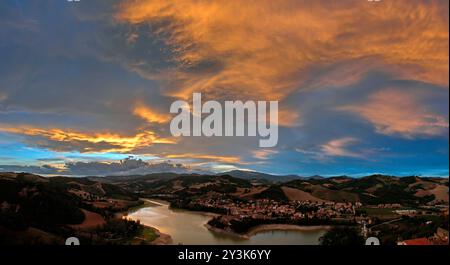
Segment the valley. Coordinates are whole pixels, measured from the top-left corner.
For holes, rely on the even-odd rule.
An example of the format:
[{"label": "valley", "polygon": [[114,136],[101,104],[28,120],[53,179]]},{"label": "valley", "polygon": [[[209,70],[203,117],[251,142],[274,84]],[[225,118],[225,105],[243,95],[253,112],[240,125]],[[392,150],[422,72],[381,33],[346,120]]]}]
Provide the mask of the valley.
[{"label": "valley", "polygon": [[[278,181],[271,175],[246,174],[246,172],[230,172],[230,174],[207,175],[166,173],[145,175],[100,177],[46,177],[25,173],[0,173],[0,201],[1,205],[0,232],[19,244],[25,240],[17,238],[28,238],[41,243],[58,244],[68,235],[77,235],[87,244],[140,244],[171,243],[170,235],[163,234],[150,223],[141,224],[139,219],[122,218],[128,214],[147,206],[147,199],[165,200],[171,209],[213,213],[208,219],[206,225],[211,231],[240,236],[246,235],[262,227],[276,227],[280,225],[303,227],[326,226],[342,226],[355,227],[362,236],[377,235],[382,237],[386,230],[384,223],[391,220],[397,220],[401,223],[420,220],[424,223],[432,224],[425,234],[429,238],[437,228],[448,229],[448,178],[402,177],[375,175],[359,178],[354,178],[343,176],[324,178],[318,176],[306,178],[294,176]],[[398,237],[386,237],[385,243],[392,244],[409,233],[410,237],[424,233],[399,230],[406,226],[389,223],[390,229],[399,229]]]}]

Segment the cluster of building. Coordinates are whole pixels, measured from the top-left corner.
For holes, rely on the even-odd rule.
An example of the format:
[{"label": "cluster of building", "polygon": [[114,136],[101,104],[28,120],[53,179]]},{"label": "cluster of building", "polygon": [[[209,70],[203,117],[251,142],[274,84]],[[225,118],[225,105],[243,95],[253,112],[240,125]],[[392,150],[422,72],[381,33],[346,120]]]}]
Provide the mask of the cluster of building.
[{"label": "cluster of building", "polygon": [[353,217],[355,214],[355,209],[362,205],[359,203],[344,203],[326,202],[296,201],[282,202],[266,199],[261,199],[245,201],[238,201],[231,199],[216,197],[200,198],[190,202],[191,207],[199,206],[209,208],[219,209],[226,214],[229,218],[237,219],[241,219],[249,217],[256,219],[268,219],[280,217],[288,218],[294,220],[299,220],[305,218],[316,218],[323,219],[340,218]]},{"label": "cluster of building", "polygon": [[380,208],[390,208],[394,209],[398,208],[402,208],[402,205],[398,203],[393,203],[389,204],[379,204],[373,207]]}]

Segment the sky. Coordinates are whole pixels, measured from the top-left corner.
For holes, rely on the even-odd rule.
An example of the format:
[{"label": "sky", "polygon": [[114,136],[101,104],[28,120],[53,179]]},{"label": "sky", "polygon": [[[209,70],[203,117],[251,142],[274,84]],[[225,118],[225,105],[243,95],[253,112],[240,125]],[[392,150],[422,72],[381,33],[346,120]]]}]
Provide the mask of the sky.
[{"label": "sky", "polygon": [[[193,172],[222,172],[236,169],[253,170],[275,174],[360,176],[375,173],[398,175],[449,176],[449,1],[383,0],[378,2],[359,0],[202,1],[126,0],[69,2],[62,0],[29,1],[5,0],[0,2],[0,171],[24,171],[45,174],[70,174],[74,175],[128,173],[146,173],[160,171]],[[173,116],[168,109],[175,100],[191,100],[193,92],[200,92],[205,100],[262,100],[279,102],[279,140],[274,148],[259,148],[259,137],[173,137],[168,129]]]}]

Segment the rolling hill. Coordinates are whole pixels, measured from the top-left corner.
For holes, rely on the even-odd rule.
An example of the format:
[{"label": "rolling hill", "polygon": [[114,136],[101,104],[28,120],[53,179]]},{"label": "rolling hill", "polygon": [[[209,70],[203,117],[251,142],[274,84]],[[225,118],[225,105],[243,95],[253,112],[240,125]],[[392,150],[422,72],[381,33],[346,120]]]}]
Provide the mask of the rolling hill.
[{"label": "rolling hill", "polygon": [[379,175],[372,175],[361,178],[339,177],[318,179],[306,181],[298,180],[292,181],[285,183],[286,186],[307,192],[320,199],[330,201],[349,201],[353,202],[358,201],[367,204],[397,203],[404,204],[444,203],[448,203],[448,179],[439,178],[407,177],[399,177]]},{"label": "rolling hill", "polygon": [[254,171],[238,170],[234,170],[222,173],[233,177],[238,178],[249,180],[254,180],[272,182],[284,182],[298,179],[303,178],[297,175],[275,175],[264,173]]},{"label": "rolling hill", "polygon": [[116,185],[94,181],[87,178],[53,177],[49,178],[27,173],[0,173],[0,244],[64,244],[64,238],[75,235],[85,242],[104,244],[108,242],[143,242],[147,239],[142,239],[143,227],[139,224],[115,217],[117,212],[124,211],[143,203],[136,194]]},{"label": "rolling hill", "polygon": [[[172,196],[199,196],[212,192],[228,194],[243,199],[254,199],[263,198],[281,200],[301,200],[347,202],[360,202],[367,204],[397,203],[408,205],[448,203],[448,178],[430,178],[413,176],[409,177],[400,177],[380,175],[373,175],[360,178],[354,178],[346,176],[340,176],[327,178],[317,177],[304,178],[296,176],[287,176],[288,181],[268,181],[277,176],[254,172],[240,171],[234,171],[233,174],[203,175],[192,174],[188,175],[166,174],[154,174],[145,176],[123,177],[107,177],[102,180],[98,177],[98,180],[119,186],[129,191],[148,196],[152,196],[156,194],[163,194]],[[259,179],[264,181],[254,181]]]},{"label": "rolling hill", "polygon": [[[143,229],[140,225],[115,217],[116,213],[126,211],[143,203],[139,198],[158,198],[167,200],[175,207],[181,207],[196,199],[204,199],[219,198],[241,202],[258,199],[267,199],[282,202],[290,201],[343,202],[360,202],[364,205],[389,204],[400,204],[407,207],[441,204],[449,205],[449,178],[402,177],[374,175],[358,178],[343,176],[324,178],[320,177],[304,178],[297,177],[283,182],[264,179],[259,180],[252,174],[239,178],[226,174],[208,175],[161,173],[145,175],[98,177],[44,177],[27,173],[0,173],[0,243],[15,244],[39,243],[50,244],[62,244],[65,237],[75,234],[87,241],[103,244],[107,242],[142,242]],[[199,208],[195,210],[209,211],[218,210],[214,208]],[[91,233],[95,233],[96,237],[90,237]]]}]

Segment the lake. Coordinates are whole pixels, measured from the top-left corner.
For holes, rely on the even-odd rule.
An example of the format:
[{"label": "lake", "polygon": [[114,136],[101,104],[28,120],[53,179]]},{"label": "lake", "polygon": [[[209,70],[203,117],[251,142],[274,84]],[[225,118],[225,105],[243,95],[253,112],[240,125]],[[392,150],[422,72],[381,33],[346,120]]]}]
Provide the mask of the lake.
[{"label": "lake", "polygon": [[320,228],[306,231],[292,230],[277,230],[260,232],[252,236],[248,239],[245,239],[230,235],[211,231],[206,228],[205,224],[212,218],[212,214],[190,211],[186,210],[170,209],[168,202],[156,201],[151,201],[154,205],[141,208],[128,214],[128,218],[135,220],[139,220],[142,224],[154,227],[162,232],[171,236],[174,244],[199,245],[199,244],[212,245],[233,245],[237,244],[260,245],[272,244],[289,245],[317,245],[321,236],[326,232],[326,228]]}]

